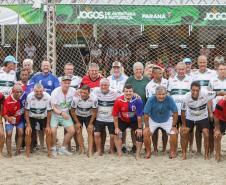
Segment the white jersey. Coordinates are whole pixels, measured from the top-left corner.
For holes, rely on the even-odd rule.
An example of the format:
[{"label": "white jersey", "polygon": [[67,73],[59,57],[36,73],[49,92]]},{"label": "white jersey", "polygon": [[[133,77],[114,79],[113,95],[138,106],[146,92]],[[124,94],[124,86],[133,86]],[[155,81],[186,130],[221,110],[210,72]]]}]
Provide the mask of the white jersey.
[{"label": "white jersey", "polygon": [[88,117],[92,115],[92,111],[90,110],[97,108],[97,100],[95,96],[91,95],[90,95],[88,99],[84,100],[79,96],[78,97],[74,97],[72,102],[71,105],[72,108],[76,109],[75,112],[77,116],[86,117]]},{"label": "white jersey", "polygon": [[128,76],[127,76],[123,74],[122,74],[119,79],[114,79],[116,78],[112,75],[107,78],[109,80],[110,84],[110,89],[116,91],[120,94],[124,93],[123,92],[123,89],[126,81],[128,78]]},{"label": "white jersey", "polygon": [[189,92],[186,94],[185,94],[181,110],[186,111],[186,119],[193,121],[199,121],[204,119],[208,117],[207,102],[211,100],[216,97],[216,92],[212,91],[206,91],[201,90],[199,96],[197,100],[193,100],[193,99],[191,96],[191,92]]},{"label": "white jersey", "polygon": [[194,81],[198,81],[200,84],[202,88],[202,89],[206,90],[210,90],[208,89],[209,85],[210,79],[215,77],[216,75],[216,71],[212,70],[207,68],[206,72],[202,73],[199,70],[192,72],[191,77],[192,75],[192,80]]},{"label": "white jersey", "polygon": [[[226,78],[222,79],[224,80],[219,79],[217,76],[213,78],[210,81],[209,88],[214,91],[217,92],[225,91],[226,93]],[[213,110],[215,110],[215,107],[218,102],[218,101],[222,99],[222,96],[217,96],[217,97],[213,99]]]},{"label": "white jersey", "polygon": [[25,109],[28,110],[29,110],[29,117],[40,119],[43,119],[47,117],[47,111],[51,111],[52,110],[51,103],[51,98],[49,94],[45,92],[43,92],[43,97],[41,99],[37,99],[35,96],[34,92],[31,92],[27,97],[26,103],[25,105]]},{"label": "white jersey", "polygon": [[[70,87],[68,90],[67,94],[65,96],[62,91],[62,87],[60,86],[53,90],[53,92],[51,94],[51,103],[52,105],[56,105],[56,108],[67,113],[68,114],[69,114],[69,110],[71,107],[71,103],[75,94],[76,90],[74,88]],[[60,116],[58,115],[53,112],[58,118]]]},{"label": "white jersey", "polygon": [[[78,89],[80,86],[82,79],[82,78],[78,76],[74,76],[74,74],[71,79],[71,85],[70,86],[76,89]],[[59,77],[58,79],[60,83],[62,78],[62,77]]]},{"label": "white jersey", "polygon": [[151,96],[155,95],[155,91],[157,86],[161,85],[167,88],[168,84],[168,80],[163,78],[161,79],[161,83],[159,84],[154,81],[154,79],[151,80],[146,86],[146,96],[147,98]]},{"label": "white jersey", "polygon": [[0,93],[1,91],[4,95],[5,96],[11,95],[10,94],[13,87],[16,82],[16,75],[15,71],[12,70],[9,72],[8,73],[3,70],[3,68],[1,68],[0,71]]},{"label": "white jersey", "polygon": [[118,96],[119,95],[116,91],[110,90],[107,94],[103,94],[100,89],[94,89],[96,90],[92,92],[96,95],[98,103],[98,109],[97,116],[96,120],[104,122],[114,122],[113,120],[112,111],[114,103],[114,102]]},{"label": "white jersey", "polygon": [[181,115],[181,107],[183,102],[184,96],[184,95],[190,91],[190,88],[192,81],[191,77],[185,75],[185,77],[181,80],[176,76],[172,78],[169,79],[168,90],[171,96],[174,100],[177,106],[178,110],[178,115]]}]

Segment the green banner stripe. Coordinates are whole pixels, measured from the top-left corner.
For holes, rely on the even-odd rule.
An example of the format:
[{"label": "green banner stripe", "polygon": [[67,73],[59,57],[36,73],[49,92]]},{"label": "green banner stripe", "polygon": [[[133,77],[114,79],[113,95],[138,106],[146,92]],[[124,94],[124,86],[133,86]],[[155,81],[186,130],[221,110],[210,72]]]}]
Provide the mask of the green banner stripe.
[{"label": "green banner stripe", "polygon": [[201,86],[208,86],[209,84],[209,80],[198,80],[198,82],[199,82]]},{"label": "green banner stripe", "polygon": [[0,81],[0,86],[2,87],[6,86],[7,87],[12,87],[14,84],[14,82],[10,81]]},{"label": "green banner stripe", "polygon": [[170,95],[183,95],[190,91],[191,90],[185,89],[173,89],[170,91]]}]

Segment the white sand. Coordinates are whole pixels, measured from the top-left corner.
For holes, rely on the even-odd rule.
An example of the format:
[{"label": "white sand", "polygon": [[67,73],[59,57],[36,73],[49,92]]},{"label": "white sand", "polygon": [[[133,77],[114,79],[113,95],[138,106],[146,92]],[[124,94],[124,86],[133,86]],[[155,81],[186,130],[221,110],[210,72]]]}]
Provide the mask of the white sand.
[{"label": "white sand", "polygon": [[[125,156],[120,159],[113,155],[106,154],[100,157],[96,156],[89,158],[85,155],[74,154],[73,156],[58,156],[57,159],[48,159],[45,152],[38,151],[31,155],[31,158],[27,159],[24,152],[19,156],[15,156],[11,159],[5,158],[0,159],[0,185],[31,185],[35,184],[39,185],[44,184],[55,184],[72,185],[76,184],[87,185],[100,185],[104,184],[109,185],[116,185],[120,184],[125,185],[134,185],[132,184],[147,185],[151,184],[154,185],[188,184],[201,185],[209,184],[214,185],[226,185],[226,136],[222,139],[223,161],[219,163],[215,162],[214,157],[209,160],[204,160],[203,156],[199,157],[193,154],[193,156],[189,156],[186,161],[181,160],[181,156],[180,152],[178,158],[172,160],[167,157],[169,156],[152,156],[150,160],[143,159],[136,161],[132,155]],[[62,139],[62,127],[58,137]],[[6,155],[5,147],[4,149],[4,154]],[[108,150],[109,143],[107,143],[107,148]]]}]

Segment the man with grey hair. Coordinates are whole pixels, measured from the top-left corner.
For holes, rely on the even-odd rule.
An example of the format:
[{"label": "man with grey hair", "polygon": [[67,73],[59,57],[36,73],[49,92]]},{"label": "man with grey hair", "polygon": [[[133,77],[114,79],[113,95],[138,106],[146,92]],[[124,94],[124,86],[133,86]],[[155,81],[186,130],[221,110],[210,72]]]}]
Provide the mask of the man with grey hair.
[{"label": "man with grey hair", "polygon": [[116,99],[118,95],[117,91],[111,90],[110,87],[110,82],[107,78],[103,78],[100,82],[100,88],[97,88],[92,92],[96,95],[98,104],[97,109],[97,114],[96,121],[94,125],[94,136],[95,142],[97,149],[98,155],[102,155],[104,152],[104,146],[102,141],[101,134],[105,129],[105,127],[108,127],[108,129],[110,136],[110,153],[113,154],[115,145],[114,144],[114,130],[115,130],[113,117],[111,113],[112,113],[113,106]]},{"label": "man with grey hair", "polygon": [[156,89],[156,95],[149,98],[144,108],[144,117],[145,127],[143,133],[144,139],[144,143],[146,150],[146,158],[150,158],[151,154],[151,140],[150,138],[151,136],[157,128],[161,128],[167,132],[170,136],[170,158],[174,158],[176,157],[177,141],[177,132],[176,125],[178,117],[178,110],[176,105],[172,97],[168,96],[167,93],[166,87],[159,85]]},{"label": "man with grey hair", "polygon": [[[135,93],[140,96],[143,102],[143,105],[145,105],[147,99],[146,98],[146,86],[149,82],[151,80],[147,77],[143,75],[144,71],[144,67],[142,63],[140,62],[136,62],[135,64],[134,62],[133,69],[134,75],[130,76],[127,80],[125,84],[129,84],[132,85],[134,93]],[[135,147],[134,145],[132,149],[134,153],[136,150],[136,145]],[[135,138],[135,134],[134,136],[132,132],[132,138]]]},{"label": "man with grey hair", "polygon": [[[33,60],[31,59],[24,59],[23,61],[22,68],[27,70],[29,73],[29,79],[30,79],[34,76],[35,72],[33,70]],[[20,80],[20,76],[21,70],[20,70],[16,72],[16,77],[18,81]]]},{"label": "man with grey hair", "polygon": [[146,93],[145,89],[147,84],[149,83],[150,79],[147,77],[143,75],[144,69],[144,67],[142,63],[140,62],[136,62],[135,64],[134,62],[133,69],[134,75],[129,77],[126,82],[126,84],[131,84],[133,86],[134,92],[135,93],[139,95],[144,103],[145,105],[146,99]]},{"label": "man with grey hair", "polygon": [[86,85],[90,87],[92,89],[96,87],[99,87],[100,85],[100,81],[102,78],[99,72],[99,68],[98,64],[94,63],[89,63],[88,68],[88,74],[83,77],[81,83],[81,88],[84,85]]}]

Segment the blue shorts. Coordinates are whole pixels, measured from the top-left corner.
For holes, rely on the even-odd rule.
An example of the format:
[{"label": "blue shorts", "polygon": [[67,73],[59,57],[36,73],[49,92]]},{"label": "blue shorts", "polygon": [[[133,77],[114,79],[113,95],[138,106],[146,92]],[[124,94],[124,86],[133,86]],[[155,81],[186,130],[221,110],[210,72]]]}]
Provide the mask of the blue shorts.
[{"label": "blue shorts", "polygon": [[6,132],[13,131],[14,126],[19,129],[19,128],[23,128],[22,129],[25,127],[25,122],[23,121],[21,121],[17,124],[13,124],[6,122],[5,124],[5,128]]}]

